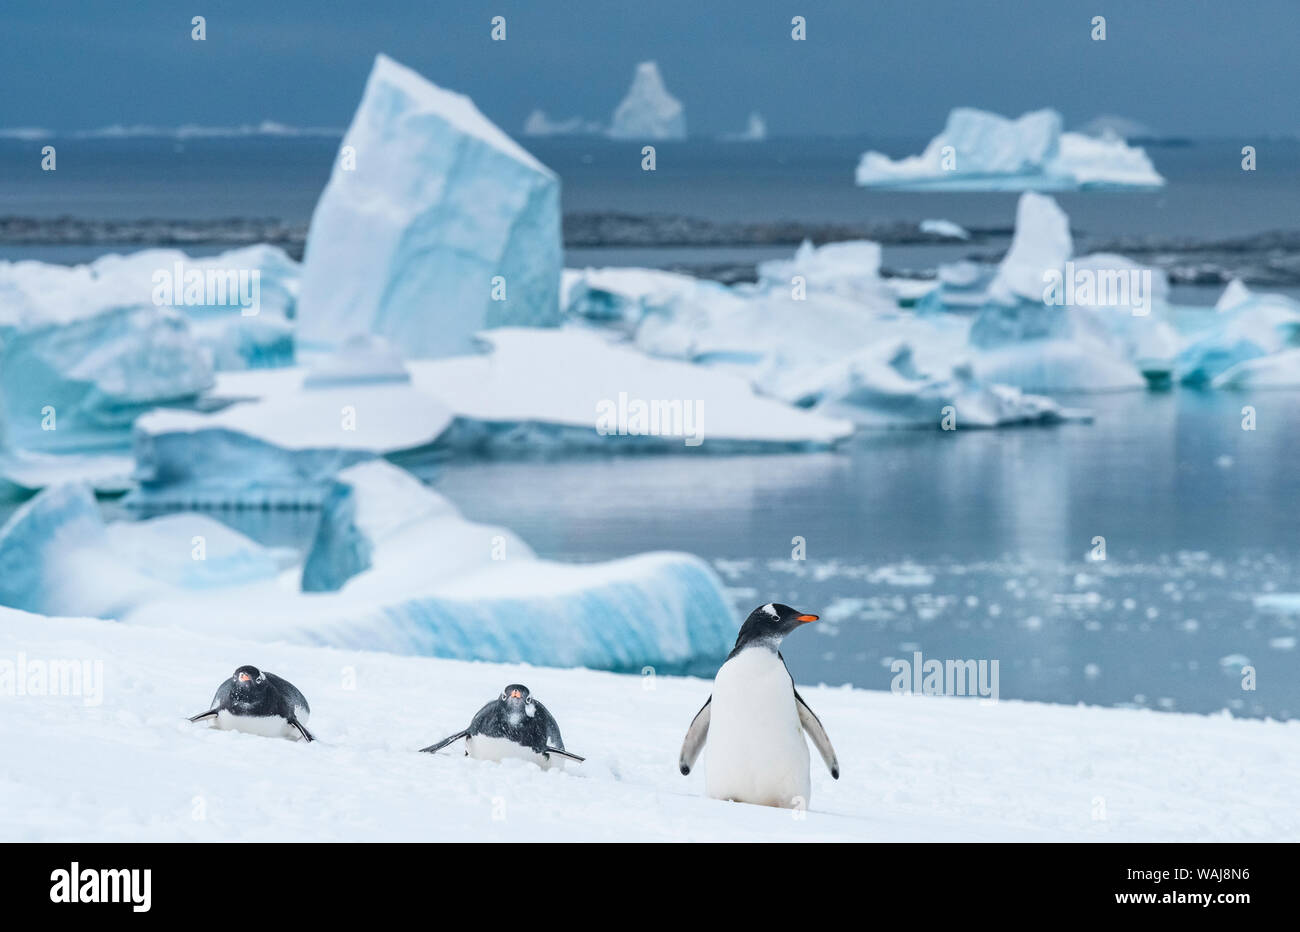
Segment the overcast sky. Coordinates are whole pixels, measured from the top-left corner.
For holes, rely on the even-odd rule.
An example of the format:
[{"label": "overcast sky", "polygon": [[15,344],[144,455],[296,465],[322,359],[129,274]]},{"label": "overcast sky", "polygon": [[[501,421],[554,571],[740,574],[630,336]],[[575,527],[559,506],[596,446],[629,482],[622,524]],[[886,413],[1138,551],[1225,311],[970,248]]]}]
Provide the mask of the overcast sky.
[{"label": "overcast sky", "polygon": [[[1167,134],[1240,136],[1291,135],[1300,130],[1300,0],[946,0],[491,0],[190,0],[132,0],[72,3],[65,0],[1,0],[0,127],[39,126],[63,132],[115,124],[232,125],[269,119],[299,126],[347,126],[376,52],[384,51],[444,86],[471,95],[485,113],[514,134],[535,106],[553,116],[608,121],[639,60],[657,59],[670,91],[684,103],[690,132],[706,135],[741,130],[750,109],[764,113],[772,135],[839,134],[933,136],[952,106],[969,105],[1011,114],[1043,106],[1057,107],[1072,126],[1102,112],[1126,116]],[[489,41],[489,20],[498,13],[507,17],[507,41]],[[790,20],[796,13],[807,17],[807,42],[792,42]],[[207,40],[191,41],[190,16],[206,16]],[[1107,41],[1090,40],[1090,19],[1107,16]]]}]

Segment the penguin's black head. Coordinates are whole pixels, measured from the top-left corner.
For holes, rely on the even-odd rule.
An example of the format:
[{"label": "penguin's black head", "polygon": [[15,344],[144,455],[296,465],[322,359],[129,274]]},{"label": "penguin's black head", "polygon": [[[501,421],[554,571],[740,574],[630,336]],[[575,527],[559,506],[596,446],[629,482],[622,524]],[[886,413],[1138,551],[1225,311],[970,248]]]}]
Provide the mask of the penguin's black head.
[{"label": "penguin's black head", "polygon": [[231,678],[236,693],[241,696],[254,694],[258,692],[265,686],[266,676],[256,667],[249,665],[244,665],[237,669]]},{"label": "penguin's black head", "polygon": [[520,716],[525,715],[531,716],[535,714],[535,704],[531,698],[529,689],[521,684],[510,684],[504,688],[499,698],[504,705],[512,721],[518,721]]},{"label": "penguin's black head", "polygon": [[817,620],[819,616],[803,613],[781,603],[769,603],[755,609],[744,622],[739,633],[733,654],[743,647],[758,643],[763,643],[775,649],[786,635],[802,625]]}]

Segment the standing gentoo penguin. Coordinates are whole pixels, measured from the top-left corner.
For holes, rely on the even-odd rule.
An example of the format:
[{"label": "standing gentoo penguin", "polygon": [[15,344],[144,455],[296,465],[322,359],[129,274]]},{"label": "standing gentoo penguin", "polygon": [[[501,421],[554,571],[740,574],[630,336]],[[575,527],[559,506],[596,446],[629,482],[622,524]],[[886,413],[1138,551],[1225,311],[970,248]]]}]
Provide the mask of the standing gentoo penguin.
[{"label": "standing gentoo penguin", "polygon": [[283,737],[310,742],[315,739],[305,726],[310,714],[310,708],[303,694],[289,682],[272,673],[259,671],[256,667],[246,665],[238,668],[230,678],[222,682],[215,693],[210,710],[190,718],[191,723],[215,718],[215,727],[272,737]]},{"label": "standing gentoo penguin", "polygon": [[709,797],[786,808],[805,808],[810,798],[809,754],[803,733],[810,737],[835,780],[840,771],[834,750],[818,718],[799,695],[779,649],[782,639],[800,625],[817,620],[817,616],[799,612],[783,604],[769,603],[754,610],[742,625],[735,646],[715,676],[713,692],[690,725],[681,750],[679,765],[682,775],[689,774],[707,737],[710,746],[706,764],[706,792]]},{"label": "standing gentoo penguin", "polygon": [[582,762],[584,758],[566,751],[557,723],[543,704],[532,698],[527,687],[520,684],[512,684],[505,687],[499,697],[483,706],[473,718],[467,729],[452,735],[433,745],[423,748],[421,752],[434,753],[462,738],[466,738],[466,755],[478,759],[500,761],[506,758],[521,758],[534,762],[546,770],[554,763],[553,756]]}]

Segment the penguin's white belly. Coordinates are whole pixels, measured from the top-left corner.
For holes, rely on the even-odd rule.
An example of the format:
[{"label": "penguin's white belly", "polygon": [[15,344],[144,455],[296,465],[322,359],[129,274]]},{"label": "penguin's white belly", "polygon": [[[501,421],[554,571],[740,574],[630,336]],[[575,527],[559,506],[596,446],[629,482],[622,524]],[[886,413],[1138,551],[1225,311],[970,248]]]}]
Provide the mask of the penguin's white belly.
[{"label": "penguin's white belly", "polygon": [[[227,710],[218,711],[215,721],[215,726],[220,729],[231,730],[268,737],[278,737],[299,740],[301,736],[297,729],[283,717],[278,715],[266,716],[236,715]],[[297,717],[305,726],[307,719],[307,714],[299,712]]]},{"label": "penguin's white belly", "polygon": [[759,647],[745,650],[721,666],[714,683],[706,748],[706,792],[710,797],[785,808],[805,808],[810,798],[809,754],[798,716],[791,679],[781,659],[772,651]]},{"label": "penguin's white belly", "polygon": [[550,769],[554,759],[545,757],[524,746],[504,738],[481,735],[466,737],[465,743],[468,756],[472,758],[499,762],[505,759],[521,759],[529,761],[544,769]]}]

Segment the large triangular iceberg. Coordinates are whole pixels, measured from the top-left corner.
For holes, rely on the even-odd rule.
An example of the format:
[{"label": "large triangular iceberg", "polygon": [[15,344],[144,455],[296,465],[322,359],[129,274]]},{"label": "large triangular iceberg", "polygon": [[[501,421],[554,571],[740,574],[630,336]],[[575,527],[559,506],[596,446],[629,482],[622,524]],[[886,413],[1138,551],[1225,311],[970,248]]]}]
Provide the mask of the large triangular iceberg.
[{"label": "large triangular iceberg", "polygon": [[550,325],[557,323],[561,252],[558,177],[481,114],[470,99],[438,87],[382,54],[378,56],[331,176],[314,213],[306,246],[299,309],[299,338],[305,345],[334,346],[361,332],[385,336],[408,358],[446,356],[470,349],[474,332],[506,324]]},{"label": "large triangular iceberg", "polygon": [[612,139],[663,140],[683,139],[687,136],[683,105],[668,92],[655,62],[648,61],[638,64],[630,90],[615,110],[609,132]]}]

